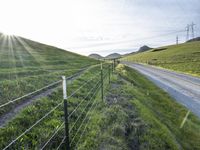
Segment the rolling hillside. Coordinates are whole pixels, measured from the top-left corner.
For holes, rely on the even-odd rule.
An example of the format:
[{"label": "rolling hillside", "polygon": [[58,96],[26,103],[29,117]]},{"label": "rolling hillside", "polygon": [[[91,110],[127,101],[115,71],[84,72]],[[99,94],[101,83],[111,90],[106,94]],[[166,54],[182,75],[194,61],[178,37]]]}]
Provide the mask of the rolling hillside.
[{"label": "rolling hillside", "polygon": [[200,44],[199,40],[194,42],[184,43],[183,44],[167,46],[153,49],[149,51],[135,54],[131,55],[129,55],[121,59],[121,60],[126,61],[130,61],[140,63],[145,63],[173,70],[191,74],[195,75],[200,76]]},{"label": "rolling hillside", "polygon": [[[168,94],[161,90],[136,71],[122,65],[117,66],[115,72],[111,72],[111,64],[104,63],[102,69],[97,65],[90,67],[75,79],[67,82],[68,105],[69,117],[69,125],[70,145],[71,149],[78,149],[82,150],[89,149],[113,149],[117,150],[142,149],[189,149],[187,148],[195,149],[199,147],[199,119],[191,113],[188,119],[180,129],[180,125],[188,110],[176,103]],[[0,106],[5,103],[13,99],[38,89],[53,82],[60,80],[62,75],[70,76],[86,66],[99,63],[98,61],[50,46],[39,43],[18,37],[6,37],[1,34],[0,47],[1,64],[0,75]],[[60,86],[47,96],[44,95],[25,107],[13,118],[3,126],[0,127],[0,149],[65,149],[65,136],[63,96],[63,90]],[[9,109],[13,109],[20,103],[13,103],[8,108],[0,107],[0,120],[2,114],[6,114]]]},{"label": "rolling hillside", "polygon": [[99,59],[103,59],[104,57],[98,54],[90,54],[88,57],[99,60]]},{"label": "rolling hillside", "polygon": [[[14,36],[6,36],[0,33],[0,105],[14,99],[43,87],[53,82],[61,79],[61,75],[69,76],[75,73],[80,69],[87,66],[98,63],[93,59],[70,52],[54,47],[43,44],[26,39],[20,37]],[[3,112],[0,110],[0,114]]]},{"label": "rolling hillside", "polygon": [[109,59],[117,58],[121,57],[121,55],[117,53],[113,53],[108,55],[104,58]]}]

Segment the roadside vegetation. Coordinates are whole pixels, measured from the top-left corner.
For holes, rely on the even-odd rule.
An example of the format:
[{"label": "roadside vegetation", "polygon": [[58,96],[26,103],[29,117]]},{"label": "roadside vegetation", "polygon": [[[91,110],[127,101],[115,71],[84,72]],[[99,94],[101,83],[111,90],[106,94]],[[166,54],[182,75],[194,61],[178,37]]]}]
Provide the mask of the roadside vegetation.
[{"label": "roadside vegetation", "polygon": [[[199,149],[200,131],[200,121],[197,117],[190,113],[186,121],[182,127],[180,126],[188,111],[186,108],[177,103],[166,93],[157,87],[147,79],[136,71],[129,68],[123,65],[118,65],[116,69],[116,74],[112,75],[110,84],[108,84],[108,71],[107,69],[108,65],[104,65],[104,101],[102,101],[98,81],[100,81],[100,68],[99,66],[88,69],[87,71],[72,83],[68,85],[68,91],[69,95],[90,79],[92,79],[75,95],[69,99],[69,113],[70,113],[84,100],[80,107],[70,118],[70,128],[74,128],[70,133],[70,140],[72,140],[75,135],[75,138],[71,144],[72,149],[76,148],[81,150],[88,149],[107,149],[111,150],[148,149]],[[39,99],[19,113],[17,117],[0,130],[0,148],[4,147],[28,128],[40,118],[58,104],[62,102],[62,89],[58,89],[49,96]],[[29,132],[23,136],[13,144],[11,148],[15,149],[19,148],[30,149],[38,149],[42,147],[56,129],[60,128],[64,120],[63,104],[61,105],[51,114]],[[44,149],[56,149],[64,137],[64,127],[63,125],[60,131],[55,135]],[[82,121],[87,114],[89,108],[84,109],[88,102],[90,107],[94,101],[96,101],[95,106],[89,113],[88,117],[81,127],[78,133],[76,133],[82,123]],[[74,127],[72,126],[83,111],[81,118]],[[88,92],[91,94],[87,97]],[[64,144],[60,147],[63,148]],[[95,88],[91,90],[94,86]]]},{"label": "roadside vegetation", "polygon": [[139,150],[143,150],[150,149],[148,150],[163,149],[200,149],[199,139],[200,141],[200,121],[197,117],[190,113],[183,126],[181,125],[188,111],[185,107],[177,103],[167,93],[160,89],[138,72],[123,65],[118,65],[117,72],[111,79],[111,83],[108,87],[104,100],[106,101],[100,104],[98,108],[92,113],[92,118],[89,125],[87,127],[87,131],[80,143],[78,148],[81,150],[88,149],[93,149],[126,150],[134,149]]},{"label": "roadside vegetation", "polygon": [[197,76],[200,76],[200,44],[199,40],[194,42],[190,42],[177,45],[166,46],[153,49],[145,52],[129,55],[121,59],[123,61],[129,61],[139,63],[144,63],[161,67],[172,70],[190,74]]},{"label": "roadside vegetation", "polygon": [[[140,115],[146,122],[146,123],[150,125],[149,129],[151,134],[156,135],[161,138],[157,139],[158,140],[163,138],[166,141],[172,141],[177,148],[188,149],[199,149],[200,145],[199,140],[200,142],[200,120],[196,116],[190,113],[183,127],[181,125],[188,111],[185,107],[178,103],[174,100],[165,92],[156,86],[150,81],[142,75],[136,71],[128,67],[119,64],[118,68],[120,75],[125,78],[132,83],[133,89],[132,93],[135,98],[132,102],[134,106],[138,111]],[[164,133],[169,134],[166,138]],[[148,137],[150,138],[146,138],[151,140],[152,138]]]}]

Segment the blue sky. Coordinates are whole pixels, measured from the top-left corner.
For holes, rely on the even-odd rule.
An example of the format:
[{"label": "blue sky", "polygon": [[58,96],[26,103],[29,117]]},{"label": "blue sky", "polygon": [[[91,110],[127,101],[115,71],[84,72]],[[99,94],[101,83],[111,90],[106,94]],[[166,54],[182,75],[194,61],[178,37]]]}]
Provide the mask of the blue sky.
[{"label": "blue sky", "polygon": [[186,37],[186,32],[184,31],[187,24],[194,22],[196,24],[195,29],[195,35],[200,37],[200,0],[28,0],[0,0],[0,31],[9,34],[14,34],[28,38],[37,41],[56,46],[62,48],[85,55],[92,53],[97,53],[104,55],[114,52],[124,53],[136,51],[140,46],[145,45],[155,47],[163,45],[174,44],[176,36],[178,34],[180,42],[184,42]]}]

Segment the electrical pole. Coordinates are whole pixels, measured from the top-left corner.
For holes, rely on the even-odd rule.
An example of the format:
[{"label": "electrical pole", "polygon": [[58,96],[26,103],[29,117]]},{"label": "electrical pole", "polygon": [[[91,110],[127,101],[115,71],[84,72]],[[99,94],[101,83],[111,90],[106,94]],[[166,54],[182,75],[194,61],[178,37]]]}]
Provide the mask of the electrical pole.
[{"label": "electrical pole", "polygon": [[176,37],[176,45],[178,45],[178,39],[179,41],[178,36],[178,34]]}]

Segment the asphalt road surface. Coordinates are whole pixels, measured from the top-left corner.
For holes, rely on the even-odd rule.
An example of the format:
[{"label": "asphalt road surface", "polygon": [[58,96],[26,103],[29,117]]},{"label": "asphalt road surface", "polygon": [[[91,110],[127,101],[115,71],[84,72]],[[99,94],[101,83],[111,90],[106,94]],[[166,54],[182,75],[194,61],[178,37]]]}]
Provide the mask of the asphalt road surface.
[{"label": "asphalt road surface", "polygon": [[125,64],[130,67],[135,69],[144,75],[158,86],[163,89],[170,94],[173,98],[186,107],[200,118],[200,78],[187,75],[171,71],[170,71],[147,65],[137,64],[129,62],[123,62],[121,63]]}]

